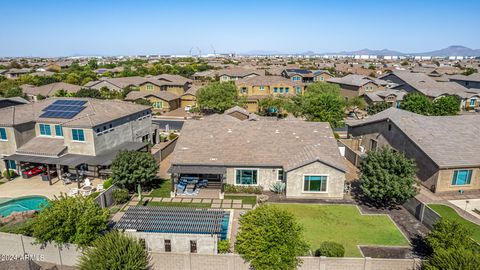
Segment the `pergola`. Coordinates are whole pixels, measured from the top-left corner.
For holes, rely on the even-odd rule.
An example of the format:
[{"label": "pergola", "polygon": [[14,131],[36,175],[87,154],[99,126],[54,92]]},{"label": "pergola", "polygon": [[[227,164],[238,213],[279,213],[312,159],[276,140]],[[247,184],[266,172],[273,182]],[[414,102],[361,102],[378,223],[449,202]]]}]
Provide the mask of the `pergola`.
[{"label": "pergola", "polygon": [[219,175],[221,183],[221,192],[224,193],[224,186],[226,174],[226,168],[222,166],[212,166],[190,165],[172,165],[170,169],[169,168],[169,173],[171,173],[172,178],[171,185],[172,185],[171,189],[173,193],[175,190],[175,185],[179,179],[181,174],[187,174],[210,175]]}]

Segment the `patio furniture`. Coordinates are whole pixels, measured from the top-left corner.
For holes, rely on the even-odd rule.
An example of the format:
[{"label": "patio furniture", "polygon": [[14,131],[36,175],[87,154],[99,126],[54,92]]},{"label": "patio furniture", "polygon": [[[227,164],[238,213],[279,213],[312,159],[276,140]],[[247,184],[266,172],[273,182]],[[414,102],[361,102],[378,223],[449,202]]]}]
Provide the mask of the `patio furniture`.
[{"label": "patio furniture", "polygon": [[96,189],[98,190],[96,191],[103,191],[104,189],[103,183],[99,184],[98,184]]},{"label": "patio furniture", "polygon": [[84,184],[85,188],[87,186],[92,186],[91,181],[90,179],[86,178]]},{"label": "patio furniture", "polygon": [[68,195],[70,196],[74,196],[78,195],[78,188],[72,188],[71,190],[70,188]]},{"label": "patio furniture", "polygon": [[87,196],[91,194],[93,190],[93,187],[91,186],[85,186],[83,187],[82,187],[80,191],[81,191],[81,193],[85,196]]}]

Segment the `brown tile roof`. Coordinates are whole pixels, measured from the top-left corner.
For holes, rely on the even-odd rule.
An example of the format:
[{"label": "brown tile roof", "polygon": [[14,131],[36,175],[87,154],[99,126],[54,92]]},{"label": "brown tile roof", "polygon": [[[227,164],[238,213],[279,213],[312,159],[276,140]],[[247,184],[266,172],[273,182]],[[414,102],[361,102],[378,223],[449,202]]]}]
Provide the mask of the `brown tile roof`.
[{"label": "brown tile roof", "polygon": [[49,156],[56,157],[60,156],[66,153],[67,148],[64,144],[64,140],[58,138],[38,137],[34,137],[26,143],[16,150],[18,154],[35,155]]},{"label": "brown tile roof", "polygon": [[327,80],[328,82],[340,84],[349,85],[360,87],[370,82],[372,82],[378,85],[383,85],[381,86],[388,85],[386,81],[367,76],[354,74],[350,74],[343,77],[341,77],[331,78]]},{"label": "brown tile roof", "polygon": [[58,91],[62,89],[68,92],[69,93],[75,93],[79,91],[82,87],[80,86],[62,82],[56,82],[58,83],[53,83],[37,87],[27,85],[23,85],[22,89],[25,94],[34,95],[42,95],[46,97],[48,96],[52,96]]},{"label": "brown tile roof", "polygon": [[[0,109],[0,126],[11,126],[31,122],[39,122],[57,124],[70,127],[93,127],[117,119],[143,112],[150,109],[150,107],[122,101],[112,100],[105,100],[85,98],[49,98],[44,100],[23,105],[13,106]],[[86,108],[79,113],[72,119],[50,118],[40,118],[43,109],[54,102],[56,100],[86,100]]]},{"label": "brown tile roof", "polygon": [[318,160],[345,172],[344,160],[340,155],[336,140],[328,123],[318,122],[292,121],[238,121],[228,120],[218,117],[209,121],[201,120],[192,120],[186,121],[183,127],[172,157],[172,165],[240,166],[253,167],[263,166],[274,167],[283,167],[288,170]]},{"label": "brown tile roof", "polygon": [[480,115],[439,116],[424,116],[394,108],[390,108],[371,117],[361,120],[348,121],[348,125],[353,127],[363,125],[374,122],[389,120],[397,126],[426,154],[440,167],[467,167],[469,166],[480,167]]},{"label": "brown tile roof", "polygon": [[152,96],[159,98],[166,101],[171,101],[179,98],[179,96],[169,92],[165,91],[132,91],[127,94],[125,100],[135,100]]},{"label": "brown tile roof", "polygon": [[[269,85],[280,84],[291,85],[292,87],[299,86],[303,86],[304,84],[300,82],[291,80],[281,76],[255,76],[253,77],[249,77],[238,80],[234,82],[238,85],[245,84],[243,85],[256,86],[264,86]],[[292,91],[293,93],[293,88]]]}]

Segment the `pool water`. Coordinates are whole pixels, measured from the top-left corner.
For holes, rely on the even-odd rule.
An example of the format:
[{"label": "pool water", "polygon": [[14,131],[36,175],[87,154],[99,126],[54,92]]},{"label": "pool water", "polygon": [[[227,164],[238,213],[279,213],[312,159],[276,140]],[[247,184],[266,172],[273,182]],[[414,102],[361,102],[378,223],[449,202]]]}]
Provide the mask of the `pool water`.
[{"label": "pool water", "polygon": [[9,215],[13,212],[22,212],[32,210],[40,210],[48,204],[48,200],[44,197],[40,196],[29,196],[27,197],[21,197],[7,200],[0,203],[0,216],[5,217]]}]

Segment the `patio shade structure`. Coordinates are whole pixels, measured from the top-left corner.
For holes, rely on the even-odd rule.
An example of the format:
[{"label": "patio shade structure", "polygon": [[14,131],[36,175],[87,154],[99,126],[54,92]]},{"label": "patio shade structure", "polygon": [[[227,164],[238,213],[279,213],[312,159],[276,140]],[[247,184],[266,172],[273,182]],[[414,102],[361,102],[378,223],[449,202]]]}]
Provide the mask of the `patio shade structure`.
[{"label": "patio shade structure", "polygon": [[226,171],[226,167],[220,166],[209,166],[187,165],[172,165],[168,171],[172,175],[171,187],[172,193],[175,189],[175,185],[179,179],[181,174],[185,174],[212,175],[220,175],[221,185],[221,192],[224,193],[224,186],[223,184],[225,180]]}]

